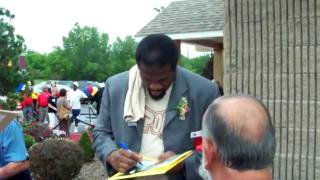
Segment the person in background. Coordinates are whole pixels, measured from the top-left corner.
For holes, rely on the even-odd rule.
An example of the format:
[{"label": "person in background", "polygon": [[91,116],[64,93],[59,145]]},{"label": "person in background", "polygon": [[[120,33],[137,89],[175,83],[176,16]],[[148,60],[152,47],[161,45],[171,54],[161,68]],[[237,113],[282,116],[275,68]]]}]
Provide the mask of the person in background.
[{"label": "person in background", "polygon": [[97,115],[99,115],[101,102],[102,97],[104,89],[104,87],[100,87],[102,88],[99,88],[96,94],[94,94],[90,100],[91,100],[91,103],[96,102],[97,106],[96,105]]},{"label": "person in background", "polygon": [[57,98],[59,94],[59,93],[56,83],[56,81],[52,81],[51,84],[51,94],[53,94],[54,93]]},{"label": "person in background", "polygon": [[221,97],[222,96],[224,95],[224,91],[220,81],[216,80],[213,79],[211,82],[216,83],[218,86]]},{"label": "person in background", "polygon": [[48,92],[48,88],[45,84],[42,89],[43,90],[41,94],[39,94],[37,102],[38,102],[38,118],[39,122],[46,123],[50,122],[49,121],[48,108],[50,93]]},{"label": "person in background", "polygon": [[27,153],[26,146],[24,141],[22,129],[18,121],[12,120],[0,133],[0,179],[23,180],[31,180],[31,175],[29,169],[30,164],[27,157]]},{"label": "person in background", "polygon": [[38,93],[33,90],[34,81],[33,80],[29,81],[31,80],[27,81],[27,86],[26,84],[25,92],[29,93],[30,97],[31,95],[32,101],[32,115],[33,119],[37,119],[37,112],[38,110],[37,105]]},{"label": "person in background", "polygon": [[[67,99],[66,94],[67,96],[67,92],[66,90],[62,88],[59,93],[60,95],[57,101],[57,113],[58,115],[62,108],[62,106],[67,109],[71,111],[72,108],[71,107]],[[70,132],[70,120],[68,116],[65,116],[67,117],[61,119],[59,118],[60,130],[66,131],[65,132],[67,137],[69,136]]]},{"label": "person in background", "polygon": [[74,120],[75,124],[74,132],[77,133],[78,133],[78,124],[79,122],[77,118],[80,114],[81,110],[81,100],[86,99],[87,97],[84,93],[84,92],[78,89],[79,85],[78,82],[73,82],[72,88],[73,89],[68,92],[67,97],[68,101],[69,101],[72,108],[72,123]]},{"label": "person in background", "polygon": [[23,91],[22,94],[23,100],[21,104],[24,118],[24,120],[28,122],[32,121],[33,117],[33,108],[32,110],[33,103],[32,99],[30,95],[30,92],[26,91]]},{"label": "person in background", "polygon": [[203,140],[203,166],[198,170],[207,178],[209,174],[210,179],[219,180],[272,180],[271,168],[275,154],[276,143],[275,140],[275,131],[271,121],[270,115],[264,104],[253,97],[245,95],[234,95],[219,98],[209,106],[203,118],[202,132]]},{"label": "person in background", "polygon": [[32,93],[33,89],[31,81],[27,81],[26,87],[25,88],[25,92],[29,93],[30,95]]},{"label": "person in background", "polygon": [[220,81],[217,80],[216,82],[218,86],[219,90],[221,96],[224,96],[224,91],[222,86],[220,82]]},{"label": "person in background", "polygon": [[56,123],[57,104],[57,92],[58,94],[57,90],[53,90],[52,88],[52,93],[49,98],[48,103],[49,101],[48,105],[48,109],[49,121],[49,128],[51,128],[55,127]]},{"label": "person in background", "polygon": [[33,90],[31,96],[33,103],[32,107],[33,109],[33,117],[36,119],[38,119],[38,112],[37,114],[38,110],[37,106],[38,96],[39,94]]}]

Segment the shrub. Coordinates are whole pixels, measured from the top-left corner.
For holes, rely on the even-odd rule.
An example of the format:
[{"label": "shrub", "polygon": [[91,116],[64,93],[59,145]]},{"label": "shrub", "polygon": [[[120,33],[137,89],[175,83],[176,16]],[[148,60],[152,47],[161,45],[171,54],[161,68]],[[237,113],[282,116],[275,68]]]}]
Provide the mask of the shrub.
[{"label": "shrub", "polygon": [[85,162],[89,162],[93,160],[95,155],[95,152],[93,148],[92,147],[92,143],[88,135],[88,133],[83,133],[81,136],[80,140],[79,141],[79,145],[83,151],[84,153],[84,160]]},{"label": "shrub", "polygon": [[84,162],[84,156],[83,152],[79,146],[68,140],[60,138],[51,138],[39,143],[38,143],[31,147],[29,151],[30,159],[30,164],[31,170],[33,174],[34,179],[44,180],[68,180],[76,177],[79,173]]},{"label": "shrub", "polygon": [[20,101],[21,101],[21,99],[18,94],[14,93],[8,93],[7,96],[1,97],[0,100],[0,109],[11,110],[16,110],[17,106],[17,102]]},{"label": "shrub", "polygon": [[33,137],[27,134],[24,135],[24,139],[26,146],[26,148],[29,149],[32,145],[36,143]]},{"label": "shrub", "polygon": [[24,133],[29,135],[33,137],[34,138],[36,142],[40,142],[48,138],[53,137],[53,133],[52,132],[47,125],[46,125],[42,123],[37,122],[33,122],[31,123],[27,123],[23,125]]}]

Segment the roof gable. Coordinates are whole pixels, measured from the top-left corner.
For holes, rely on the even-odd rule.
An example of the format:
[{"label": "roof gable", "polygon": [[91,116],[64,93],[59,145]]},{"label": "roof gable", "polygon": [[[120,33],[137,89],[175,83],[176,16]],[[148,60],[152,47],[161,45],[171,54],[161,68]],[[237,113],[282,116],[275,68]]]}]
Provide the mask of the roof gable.
[{"label": "roof gable", "polygon": [[155,33],[174,34],[196,33],[207,32],[219,31],[223,31],[224,19],[224,4],[223,0],[185,0],[183,1],[178,1],[172,2],[169,6],[165,8],[151,21],[139,31],[136,35],[136,37],[140,37]]}]

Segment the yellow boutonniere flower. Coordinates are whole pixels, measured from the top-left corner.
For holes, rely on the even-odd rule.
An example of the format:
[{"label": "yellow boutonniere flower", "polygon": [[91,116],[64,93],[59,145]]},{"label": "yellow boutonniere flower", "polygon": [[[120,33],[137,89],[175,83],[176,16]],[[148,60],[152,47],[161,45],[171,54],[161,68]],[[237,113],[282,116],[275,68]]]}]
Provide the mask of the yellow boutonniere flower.
[{"label": "yellow boutonniere flower", "polygon": [[188,101],[186,97],[182,97],[177,106],[177,111],[179,115],[179,119],[181,120],[185,120],[186,119],[186,115],[189,111],[190,109],[188,103]]}]

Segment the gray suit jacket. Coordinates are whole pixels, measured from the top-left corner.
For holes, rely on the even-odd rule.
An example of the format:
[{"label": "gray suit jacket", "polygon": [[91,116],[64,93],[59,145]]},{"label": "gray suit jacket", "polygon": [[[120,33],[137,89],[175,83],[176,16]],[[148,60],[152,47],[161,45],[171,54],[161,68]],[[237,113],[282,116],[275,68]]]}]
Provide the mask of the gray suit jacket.
[{"label": "gray suit jacket", "polygon": [[[180,67],[177,67],[176,79],[174,83],[167,109],[163,130],[164,151],[173,151],[174,153],[180,154],[188,150],[194,150],[194,142],[190,137],[190,133],[201,130],[202,117],[207,107],[213,100],[219,96],[219,93],[217,85],[198,75],[190,72]],[[106,82],[99,114],[94,132],[94,147],[99,158],[103,163],[108,173],[112,168],[106,161],[108,155],[113,151],[118,149],[117,142],[121,141],[125,142],[132,151],[139,152],[141,145],[144,121],[140,120],[135,126],[130,126],[125,121],[123,117],[124,103],[128,86],[128,72],[124,72],[109,78]],[[198,174],[198,170],[201,160],[201,153],[195,153],[185,160],[185,168],[183,172],[175,174],[169,175],[169,179],[201,179]],[[188,101],[190,110],[186,116],[186,120],[180,120],[176,108],[179,102],[182,97],[186,97]]]}]

